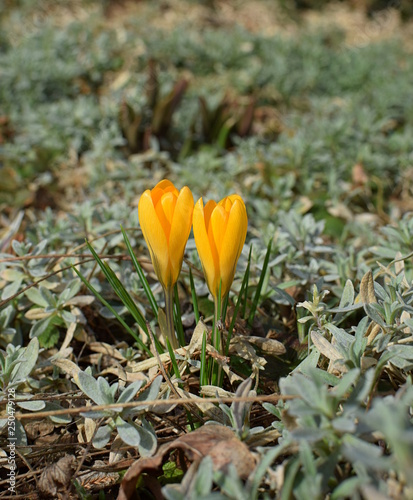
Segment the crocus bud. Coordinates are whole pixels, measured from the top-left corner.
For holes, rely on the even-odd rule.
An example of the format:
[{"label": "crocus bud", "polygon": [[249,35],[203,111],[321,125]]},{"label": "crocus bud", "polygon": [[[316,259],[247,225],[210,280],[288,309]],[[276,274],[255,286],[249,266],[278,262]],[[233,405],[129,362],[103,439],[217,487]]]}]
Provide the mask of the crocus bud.
[{"label": "crocus bud", "polygon": [[169,289],[176,283],[181,269],[185,248],[192,225],[192,216],[194,205],[193,196],[189,188],[185,186],[179,192],[169,180],[162,180],[151,190],[146,190],[140,198],[138,208],[139,220],[143,235],[149,249],[152,262],[158,278],[164,289]]},{"label": "crocus bud", "polygon": [[210,200],[204,207],[202,197],[195,205],[193,216],[193,228],[195,241],[209,289],[215,300],[217,300],[221,282],[221,299],[229,292],[234,276],[237,263],[245,241],[248,223],[245,205],[241,197],[235,194],[224,198],[218,204]]}]

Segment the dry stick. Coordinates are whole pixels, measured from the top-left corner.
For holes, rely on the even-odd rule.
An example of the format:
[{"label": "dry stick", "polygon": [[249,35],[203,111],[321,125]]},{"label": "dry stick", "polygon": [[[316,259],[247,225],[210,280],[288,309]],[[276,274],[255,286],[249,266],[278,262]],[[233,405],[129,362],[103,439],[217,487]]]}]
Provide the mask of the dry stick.
[{"label": "dry stick", "polygon": [[[161,360],[158,352],[156,348],[154,336],[151,328],[149,322],[146,322],[147,327],[149,335],[151,339],[152,347],[158,362],[161,371],[163,375],[165,380],[169,386],[176,397],[181,400],[183,399],[180,395],[171,381],[167,373]],[[196,418],[201,422],[205,424],[205,420],[199,415],[194,410],[192,405],[184,404],[184,407]]]},{"label": "dry stick", "polygon": [[71,258],[87,258],[91,257],[91,254],[84,254],[64,253],[45,254],[29,255],[12,257],[8,258],[4,258],[0,259],[0,263],[11,262],[31,260],[42,259],[47,259],[47,258],[51,259],[56,258],[60,259]]},{"label": "dry stick", "polygon": [[[86,413],[93,411],[101,411],[119,408],[132,408],[138,406],[158,406],[167,404],[176,405],[181,405],[194,404],[194,400],[190,398],[172,398],[164,400],[137,401],[126,403],[116,403],[105,405],[86,406],[59,410],[53,410],[34,413],[29,413],[25,414],[20,412],[15,415],[16,419],[23,420],[44,418],[52,416]],[[203,404],[218,403],[247,402],[267,402],[283,400],[290,400],[299,398],[299,395],[263,395],[261,396],[233,397],[219,397],[195,400],[197,405]]]},{"label": "dry stick", "polygon": [[[56,400],[61,401],[65,401],[68,399],[80,399],[84,400],[85,399],[83,395],[79,395],[78,391],[69,392],[60,394],[38,394],[30,399],[30,401],[52,401]],[[7,406],[8,402],[6,398],[0,401],[0,406]],[[19,400],[17,396],[14,402],[16,403],[27,402],[27,399],[20,399]]]},{"label": "dry stick", "polygon": [[[66,254],[48,254],[30,255],[20,256],[5,258],[0,259],[0,263],[27,260],[37,259],[52,258],[57,258],[61,260],[68,257],[90,257],[90,254],[75,254],[76,251],[86,246],[86,241],[76,247]],[[120,230],[112,230],[89,240],[90,243],[110,235],[115,234],[120,232]],[[140,228],[132,227],[130,228],[126,228],[126,230],[137,230]],[[148,264],[150,262],[148,258],[147,260]]]},{"label": "dry stick", "polygon": [[32,468],[30,464],[24,456],[25,455],[21,454],[16,448],[16,452],[21,460],[23,461],[29,470],[29,472],[28,473],[33,477],[36,484],[36,489],[38,489],[38,481],[36,473]]}]

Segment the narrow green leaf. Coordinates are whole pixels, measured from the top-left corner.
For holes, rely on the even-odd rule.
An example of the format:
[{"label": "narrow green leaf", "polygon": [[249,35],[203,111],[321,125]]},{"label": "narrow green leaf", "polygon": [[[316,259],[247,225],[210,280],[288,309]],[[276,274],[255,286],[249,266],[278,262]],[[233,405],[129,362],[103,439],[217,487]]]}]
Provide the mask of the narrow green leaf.
[{"label": "narrow green leaf", "polygon": [[103,262],[94,250],[87,240],[86,243],[93,256],[99,265],[102,271],[112,287],[115,292],[141,328],[147,333],[146,321],[137,307],[133,300],[109,265]]},{"label": "narrow green leaf", "polygon": [[272,243],[272,239],[270,239],[265,257],[264,262],[259,281],[251,308],[249,317],[248,322],[251,326],[253,321],[258,304],[260,297],[266,274],[268,266],[270,255]]},{"label": "narrow green leaf", "polygon": [[207,373],[206,352],[206,337],[207,333],[208,332],[204,331],[202,340],[201,353],[201,358],[200,381],[201,386],[206,385],[207,385],[208,382],[207,377]]},{"label": "narrow green leaf", "polygon": [[150,357],[154,357],[152,353],[139,337],[129,326],[110,304],[103,298],[100,294],[86,279],[81,272],[77,270],[73,265],[72,268],[76,273],[85,285],[101,302],[105,307],[109,309],[112,313],[122,325],[125,329],[135,340],[141,349],[142,348]]},{"label": "narrow green leaf", "polygon": [[[250,247],[248,261],[246,271],[244,275],[244,280],[246,280],[247,285],[245,289],[244,297],[243,302],[242,313],[241,315],[245,320],[246,316],[246,311],[248,296],[248,291],[250,267],[252,252],[252,244]],[[240,295],[242,295],[241,293],[240,291]]]},{"label": "narrow green leaf", "polygon": [[166,342],[172,365],[174,373],[177,379],[180,380],[181,376],[180,377],[180,372],[178,367],[176,359],[175,354],[168,339],[166,337]]},{"label": "narrow green leaf", "polygon": [[126,244],[129,255],[130,255],[136,271],[142,286],[148,299],[155,317],[157,317],[158,305],[154,296],[147,280],[144,274],[141,266],[134,253],[126,232],[122,226],[121,227],[122,234]]},{"label": "narrow green leaf", "polygon": [[221,318],[224,323],[225,321],[226,315],[229,299],[229,292],[224,298],[221,309]]},{"label": "narrow green leaf", "polygon": [[175,284],[174,289],[174,321],[176,328],[178,340],[180,346],[183,347],[185,346],[185,342],[184,331],[182,323],[182,318],[179,300],[178,290],[177,288],[177,284]]},{"label": "narrow green leaf", "polygon": [[241,287],[236,303],[231,321],[228,331],[227,340],[225,350],[225,356],[229,355],[228,354],[231,339],[236,320],[241,303],[244,289],[248,288],[247,287],[249,272],[250,260],[251,256],[251,252],[250,250],[249,258],[246,271],[242,282]]},{"label": "narrow green leaf", "polygon": [[191,268],[189,268],[189,274],[191,291],[193,307],[195,317],[195,321],[197,325],[200,319],[199,314],[198,301],[197,299],[193,276]]}]

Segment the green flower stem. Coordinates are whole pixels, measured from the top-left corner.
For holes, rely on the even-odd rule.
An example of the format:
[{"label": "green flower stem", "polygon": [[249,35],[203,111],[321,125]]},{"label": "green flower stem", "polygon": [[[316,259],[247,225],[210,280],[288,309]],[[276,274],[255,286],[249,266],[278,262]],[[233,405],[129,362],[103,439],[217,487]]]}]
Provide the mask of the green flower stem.
[{"label": "green flower stem", "polygon": [[[215,298],[214,303],[214,318],[212,336],[212,344],[218,352],[219,354],[223,354],[222,344],[221,339],[221,332],[218,326],[219,321],[221,317],[221,309],[222,305],[221,296],[221,286],[217,297]],[[218,363],[214,361],[212,367],[212,385],[219,385],[219,381],[221,377],[221,369]]]},{"label": "green flower stem", "polygon": [[171,346],[174,350],[179,347],[174,327],[173,313],[174,295],[174,290],[171,286],[164,289],[165,297],[165,307],[166,323],[167,329],[166,334]]}]

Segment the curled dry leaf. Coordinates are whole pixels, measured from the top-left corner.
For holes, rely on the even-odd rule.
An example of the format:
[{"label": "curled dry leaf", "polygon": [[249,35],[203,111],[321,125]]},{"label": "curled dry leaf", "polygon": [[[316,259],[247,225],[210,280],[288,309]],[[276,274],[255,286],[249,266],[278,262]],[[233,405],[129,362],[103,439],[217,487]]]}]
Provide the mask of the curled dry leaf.
[{"label": "curled dry leaf", "polygon": [[90,342],[89,347],[92,351],[96,352],[101,353],[119,360],[122,361],[126,358],[120,353],[120,351],[113,346],[104,342]]},{"label": "curled dry leaf", "polygon": [[372,321],[369,325],[366,332],[365,336],[367,337],[367,345],[371,345],[376,337],[381,331],[382,330],[381,326],[376,323]]},{"label": "curled dry leaf", "polygon": [[249,338],[241,336],[236,336],[231,340],[230,347],[230,353],[235,352],[239,356],[249,362],[254,367],[258,369],[264,369],[264,367],[267,363],[266,359],[256,354],[254,349],[249,342]]},{"label": "curled dry leaf", "polygon": [[66,455],[55,463],[45,468],[40,477],[38,484],[39,493],[46,498],[54,498],[63,499],[68,498],[69,493],[69,489],[73,475],[76,469],[76,458],[72,455]]},{"label": "curled dry leaf", "polygon": [[80,370],[79,366],[77,365],[73,362],[67,359],[55,358],[56,359],[51,359],[51,363],[55,366],[56,366],[60,369],[65,373],[76,379],[77,376]]},{"label": "curled dry leaf", "polygon": [[204,397],[232,397],[235,395],[234,394],[221,388],[214,385],[203,385],[200,390],[200,394]]},{"label": "curled dry leaf", "polygon": [[249,336],[246,340],[251,344],[257,347],[264,353],[270,355],[277,356],[285,354],[286,350],[285,346],[280,342],[274,339],[258,337],[256,336]]},{"label": "curled dry leaf", "polygon": [[370,269],[363,277],[360,283],[360,297],[363,304],[367,304],[376,303],[377,299],[375,295],[373,275]]},{"label": "curled dry leaf", "polygon": [[224,422],[221,410],[214,404],[208,402],[208,398],[200,397],[195,395],[176,386],[176,390],[181,397],[191,399],[201,412],[208,418],[210,418],[218,422]]},{"label": "curled dry leaf", "polygon": [[54,429],[54,424],[49,420],[43,420],[39,421],[30,421],[25,424],[25,428],[26,434],[29,439],[34,440],[43,437],[52,433]]},{"label": "curled dry leaf", "polygon": [[120,487],[118,500],[129,500],[134,498],[137,481],[144,472],[154,479],[162,473],[162,465],[168,458],[172,451],[177,450],[182,452],[188,462],[200,462],[206,455],[211,457],[215,470],[225,471],[230,463],[234,464],[240,478],[246,479],[255,467],[256,463],[254,456],[249,450],[247,446],[237,438],[232,430],[227,427],[216,424],[211,424],[202,427],[188,434],[183,435],[174,441],[163,445],[153,457],[142,458],[133,463],[126,473]]}]

